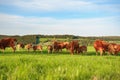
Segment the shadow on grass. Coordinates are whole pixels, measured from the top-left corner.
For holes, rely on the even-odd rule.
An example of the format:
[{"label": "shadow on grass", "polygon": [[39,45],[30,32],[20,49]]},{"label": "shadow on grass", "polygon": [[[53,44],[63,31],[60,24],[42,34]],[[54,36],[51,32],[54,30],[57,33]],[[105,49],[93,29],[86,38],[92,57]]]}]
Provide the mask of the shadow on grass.
[{"label": "shadow on grass", "polygon": [[[100,56],[100,53],[99,53],[96,55],[96,52],[87,52],[86,54],[82,54],[82,55],[91,56],[95,55],[93,56]],[[116,55],[114,55],[110,54],[110,55],[107,53],[103,53],[102,57],[103,56],[120,56],[120,53],[119,53]]]},{"label": "shadow on grass", "polygon": [[[28,51],[30,52],[26,51],[15,51],[17,52],[10,51],[0,52],[0,55],[9,55],[13,54],[11,55],[16,54],[14,55],[20,54],[21,56],[21,54],[34,55],[55,55],[53,54],[58,55],[71,55],[69,51],[56,52],[50,53],[49,53],[45,50],[41,52],[39,51]],[[86,56],[100,56],[99,52],[98,55],[96,55],[96,52],[92,51],[94,52],[81,53],[80,54],[74,53],[74,55],[79,55]],[[106,55],[110,56],[106,53],[104,54],[102,55],[104,56],[108,56]],[[120,56],[120,52],[118,55],[111,55],[114,56]]]}]

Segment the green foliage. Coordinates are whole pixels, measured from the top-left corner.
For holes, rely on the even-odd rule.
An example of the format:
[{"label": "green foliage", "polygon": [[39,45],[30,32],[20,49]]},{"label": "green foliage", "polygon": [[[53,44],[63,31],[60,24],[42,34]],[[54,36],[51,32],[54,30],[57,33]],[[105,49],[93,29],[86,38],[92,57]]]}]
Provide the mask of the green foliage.
[{"label": "green foliage", "polygon": [[9,37],[13,37],[17,39],[19,43],[20,42],[21,42],[25,44],[30,43],[35,43],[36,41],[36,36],[39,36],[40,37],[40,41],[43,43],[51,41],[55,40],[54,39],[62,41],[66,41],[77,40],[82,41],[79,43],[86,45],[93,45],[94,40],[99,39],[105,40],[111,42],[112,41],[113,42],[120,43],[120,36],[104,36],[100,37],[102,36],[98,37],[86,37],[71,35],[27,35],[21,36],[17,35],[13,36],[7,35],[0,35],[0,40],[2,38]]}]

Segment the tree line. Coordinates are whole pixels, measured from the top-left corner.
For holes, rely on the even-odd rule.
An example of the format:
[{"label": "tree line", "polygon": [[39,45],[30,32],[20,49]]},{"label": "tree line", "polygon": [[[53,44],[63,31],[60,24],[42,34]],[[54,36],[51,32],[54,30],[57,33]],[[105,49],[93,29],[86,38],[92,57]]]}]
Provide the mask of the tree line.
[{"label": "tree line", "polygon": [[[120,41],[120,36],[107,36],[93,37],[86,37],[82,36],[68,35],[25,35],[21,36],[17,35],[11,35],[13,36],[9,35],[0,35],[0,39],[7,37],[12,37],[17,39],[19,43],[20,42],[21,42],[25,44],[30,43],[35,43],[36,41],[36,37],[45,38],[49,38],[54,39],[55,37],[56,41],[58,39],[62,39],[67,41],[68,39],[68,41],[73,40],[79,40],[81,44],[85,44],[90,45],[92,44],[94,40],[99,39],[101,39],[107,41],[113,41],[119,43]],[[47,39],[44,41],[42,42],[47,42],[51,40]]]}]

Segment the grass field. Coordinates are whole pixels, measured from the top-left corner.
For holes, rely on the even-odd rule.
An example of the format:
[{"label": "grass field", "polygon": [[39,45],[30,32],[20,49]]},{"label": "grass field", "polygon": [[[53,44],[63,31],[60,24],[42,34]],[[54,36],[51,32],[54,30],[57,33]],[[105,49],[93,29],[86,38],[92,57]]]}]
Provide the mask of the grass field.
[{"label": "grass field", "polygon": [[120,56],[107,55],[101,56],[96,56],[93,47],[88,46],[88,52],[85,56],[85,54],[74,55],[70,55],[68,51],[67,53],[65,50],[63,52],[51,54],[47,54],[47,52],[44,47],[44,49],[43,53],[38,52],[40,51],[35,52],[31,51],[32,52],[28,52],[24,50],[13,53],[11,49],[8,48],[4,53],[1,53],[0,51],[0,80],[120,80]]}]

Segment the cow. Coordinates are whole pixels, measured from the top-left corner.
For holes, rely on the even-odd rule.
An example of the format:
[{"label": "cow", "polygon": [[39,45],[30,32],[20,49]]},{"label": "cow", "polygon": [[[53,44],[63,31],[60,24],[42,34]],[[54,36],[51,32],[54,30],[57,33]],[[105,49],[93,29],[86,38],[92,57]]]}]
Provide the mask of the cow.
[{"label": "cow", "polygon": [[55,41],[53,43],[53,48],[54,52],[58,52],[63,50],[62,49],[61,42]]},{"label": "cow", "polygon": [[78,51],[78,53],[86,53],[87,51],[87,46],[86,46],[82,45],[84,46],[79,46]]},{"label": "cow", "polygon": [[48,53],[52,53],[53,51],[53,46],[52,45],[48,45],[47,47]]},{"label": "cow", "polygon": [[17,43],[16,47],[19,52],[20,48],[24,49],[23,48],[26,46],[22,43]]},{"label": "cow", "polygon": [[108,47],[108,53],[110,54],[117,55],[120,51],[120,45],[119,45],[115,43],[110,43]]},{"label": "cow", "polygon": [[11,47],[15,53],[16,47],[15,47],[17,40],[18,39],[12,38],[4,38],[0,40],[0,49],[2,49],[4,53],[4,51],[6,47]]},{"label": "cow", "polygon": [[96,55],[97,55],[99,50],[100,52],[101,57],[102,56],[104,52],[105,53],[107,50],[108,52],[108,47],[109,43],[102,40],[95,40],[93,44],[96,51]]},{"label": "cow", "polygon": [[71,54],[73,55],[74,53],[78,53],[79,44],[77,40],[73,40],[75,41],[71,41],[69,44],[69,49]]},{"label": "cow", "polygon": [[40,45],[34,45],[33,48],[34,51],[39,50],[41,53],[42,51],[42,46]]},{"label": "cow", "polygon": [[66,48],[67,50],[67,44],[68,46],[69,42],[61,42],[55,41],[54,40],[53,45],[54,52],[58,52],[63,50],[62,49]]},{"label": "cow", "polygon": [[29,50],[28,51],[29,53],[30,48],[31,50],[33,45],[30,43],[26,45],[25,44],[25,49]]}]

